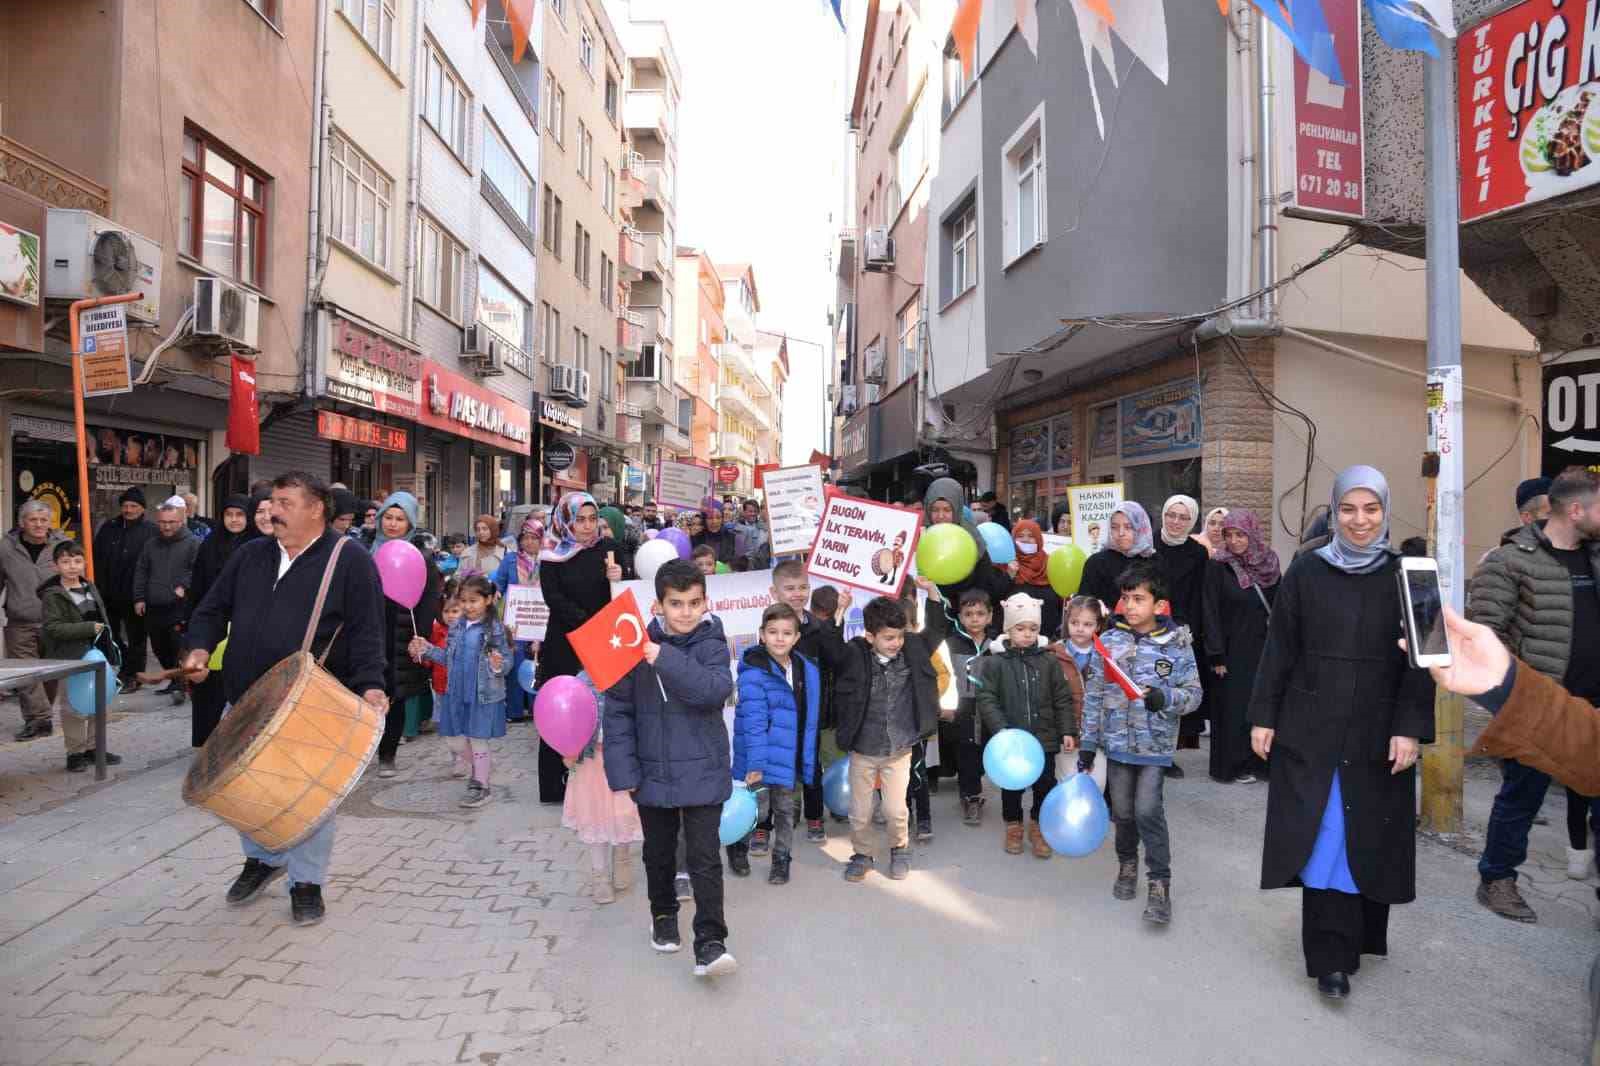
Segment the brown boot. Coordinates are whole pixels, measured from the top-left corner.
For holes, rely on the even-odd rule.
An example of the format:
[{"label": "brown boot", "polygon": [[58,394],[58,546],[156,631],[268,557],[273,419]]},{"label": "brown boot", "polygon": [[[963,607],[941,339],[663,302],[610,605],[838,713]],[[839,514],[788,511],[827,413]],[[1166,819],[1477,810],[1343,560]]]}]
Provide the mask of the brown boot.
[{"label": "brown boot", "polygon": [[1023,827],[1021,823],[1015,823],[1007,822],[1005,826],[1004,849],[1007,854],[1020,855],[1023,851]]},{"label": "brown boot", "polygon": [[1028,826],[1028,837],[1032,847],[1032,854],[1036,859],[1047,860],[1052,857],[1053,851],[1046,841],[1036,821]]}]

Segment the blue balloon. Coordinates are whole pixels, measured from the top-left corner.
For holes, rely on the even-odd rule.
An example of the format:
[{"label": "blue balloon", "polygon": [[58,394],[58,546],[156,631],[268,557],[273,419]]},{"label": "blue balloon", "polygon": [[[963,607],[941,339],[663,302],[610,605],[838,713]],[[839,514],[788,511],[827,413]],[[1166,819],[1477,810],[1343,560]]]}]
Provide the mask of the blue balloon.
[{"label": "blue balloon", "polygon": [[1056,785],[1045,798],[1039,817],[1040,829],[1047,842],[1055,851],[1071,857],[1081,857],[1094,853],[1104,841],[1109,825],[1109,812],[1101,792],[1090,774],[1079,773]]},{"label": "blue balloon", "polygon": [[827,767],[824,773],[822,783],[824,804],[837,817],[847,817],[849,813],[851,793],[849,778],[850,758],[846,756]]},{"label": "blue balloon", "polygon": [[722,845],[729,846],[739,843],[751,832],[757,821],[758,807],[754,793],[747,788],[735,787],[722,808],[719,827],[719,838]]},{"label": "blue balloon", "polygon": [[1008,728],[997,732],[984,748],[982,760],[985,773],[999,788],[1016,791],[1028,788],[1041,776],[1044,766],[1045,754],[1041,744],[1029,731],[1015,728]]},{"label": "blue balloon", "polygon": [[[67,681],[67,691],[69,707],[76,716],[90,718],[95,715],[95,697],[94,674],[90,671],[71,676]],[[95,661],[103,664],[102,671],[105,676],[107,705],[118,692],[114,669],[98,648],[92,648],[82,657],[83,661]]]},{"label": "blue balloon", "polygon": [[524,691],[530,694],[535,692],[536,661],[530,658],[524,660],[517,669],[517,682]]},{"label": "blue balloon", "polygon": [[1016,560],[1016,547],[1010,533],[1003,526],[993,522],[986,522],[976,527],[987,550],[991,563],[998,565],[1006,565]]}]

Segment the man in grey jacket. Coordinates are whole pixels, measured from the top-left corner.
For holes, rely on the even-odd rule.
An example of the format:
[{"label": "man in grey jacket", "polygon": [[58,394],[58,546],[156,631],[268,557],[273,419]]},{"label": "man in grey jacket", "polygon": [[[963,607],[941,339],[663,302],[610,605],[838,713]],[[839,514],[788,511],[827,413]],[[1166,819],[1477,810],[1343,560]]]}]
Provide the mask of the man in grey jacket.
[{"label": "man in grey jacket", "polygon": [[[1600,703],[1600,589],[1600,475],[1574,467],[1553,480],[1549,487],[1550,518],[1526,524],[1486,557],[1472,582],[1468,613],[1473,620],[1488,626],[1514,655],[1590,703]],[[1551,777],[1511,758],[1503,762],[1503,783],[1492,808],[1479,867],[1481,881],[1476,894],[1481,903],[1499,915],[1516,921],[1535,922],[1536,914],[1516,888],[1517,868],[1526,860],[1529,831],[1550,785]]]},{"label": "man in grey jacket", "polygon": [[[179,665],[181,633],[190,608],[187,595],[200,542],[186,526],[186,509],[175,496],[163,503],[157,510],[158,535],[144,546],[135,570],[133,585],[134,609],[145,619],[151,645],[164,669],[172,669]],[[186,685],[175,679],[165,691],[176,705],[184,702]]]},{"label": "man in grey jacket", "polygon": [[[47,503],[31,499],[19,508],[17,527],[0,539],[0,584],[5,596],[4,640],[6,656],[18,659],[38,659],[41,653],[42,609],[38,591],[43,582],[56,575],[53,554],[55,545],[67,538],[52,528],[52,510]],[[19,694],[24,724],[14,739],[22,741],[51,735],[53,728],[51,709],[57,685],[34,684]]]}]

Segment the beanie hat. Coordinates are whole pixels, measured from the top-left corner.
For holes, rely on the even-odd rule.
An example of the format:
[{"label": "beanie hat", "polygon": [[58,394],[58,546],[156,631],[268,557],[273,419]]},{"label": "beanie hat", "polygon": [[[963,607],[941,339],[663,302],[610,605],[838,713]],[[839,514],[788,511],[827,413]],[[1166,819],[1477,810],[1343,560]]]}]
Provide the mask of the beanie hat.
[{"label": "beanie hat", "polygon": [[348,489],[333,489],[334,511],[332,518],[339,518],[347,515],[355,516],[360,508],[360,500]]},{"label": "beanie hat", "polygon": [[1516,507],[1520,512],[1528,502],[1535,497],[1548,494],[1551,484],[1551,478],[1537,477],[1522,481],[1518,486],[1516,492]]},{"label": "beanie hat", "polygon": [[142,489],[138,486],[134,486],[123,491],[119,497],[118,504],[132,502],[137,504],[142,507],[146,507],[146,498]]},{"label": "beanie hat", "polygon": [[1000,603],[1004,613],[1004,627],[1008,629],[1015,625],[1025,622],[1031,622],[1037,625],[1041,623],[1042,611],[1042,601],[1026,594],[1018,592]]},{"label": "beanie hat", "polygon": [[181,495],[173,495],[164,500],[161,506],[162,508],[179,509],[187,511],[187,505]]}]

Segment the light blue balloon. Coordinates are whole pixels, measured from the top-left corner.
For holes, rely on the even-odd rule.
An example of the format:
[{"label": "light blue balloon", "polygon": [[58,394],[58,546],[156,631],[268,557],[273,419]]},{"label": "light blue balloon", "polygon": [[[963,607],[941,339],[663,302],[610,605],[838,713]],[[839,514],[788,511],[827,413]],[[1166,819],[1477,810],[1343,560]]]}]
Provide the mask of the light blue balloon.
[{"label": "light blue balloon", "polygon": [[1039,820],[1041,832],[1052,849],[1070,857],[1084,857],[1100,849],[1108,830],[1109,812],[1101,792],[1090,774],[1079,773],[1056,785],[1047,795],[1042,805]]},{"label": "light blue balloon", "polygon": [[517,668],[517,682],[524,691],[530,694],[535,693],[536,660],[526,658]]},{"label": "light blue balloon", "polygon": [[757,822],[757,803],[754,793],[748,789],[736,787],[723,805],[719,825],[719,838],[722,845],[729,846],[740,843],[751,831]]},{"label": "light blue balloon", "polygon": [[[90,671],[74,675],[67,679],[67,691],[69,707],[77,717],[92,718],[95,714],[95,696],[94,673]],[[114,669],[98,648],[92,648],[82,657],[82,661],[92,661],[104,664],[101,671],[105,674],[106,697],[108,705],[118,691]]]},{"label": "light blue balloon", "polygon": [[824,773],[822,782],[824,803],[831,813],[840,818],[847,817],[849,813],[851,793],[849,778],[850,758],[847,756],[829,765]]},{"label": "light blue balloon", "polygon": [[1010,533],[1003,526],[993,522],[984,522],[976,528],[982,538],[991,562],[996,565],[1006,565],[1016,560],[1016,547]]},{"label": "light blue balloon", "polygon": [[1045,754],[1041,744],[1029,731],[1014,728],[1000,730],[985,746],[982,759],[985,774],[1000,788],[1014,791],[1029,788],[1039,779],[1044,767]]}]

